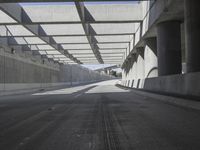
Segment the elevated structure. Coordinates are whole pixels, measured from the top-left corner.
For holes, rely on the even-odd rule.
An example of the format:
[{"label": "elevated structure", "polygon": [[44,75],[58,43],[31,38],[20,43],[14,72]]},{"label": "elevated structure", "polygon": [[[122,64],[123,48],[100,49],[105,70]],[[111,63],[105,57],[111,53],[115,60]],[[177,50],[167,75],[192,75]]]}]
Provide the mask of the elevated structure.
[{"label": "elevated structure", "polygon": [[[115,2],[119,0],[108,1],[86,0],[0,0],[0,132],[0,150],[107,150],[146,150],[200,150],[200,134],[199,130],[200,122],[199,116],[200,112],[200,52],[199,48],[200,22],[200,0],[132,0]],[[37,3],[18,3],[20,2],[39,2]],[[97,69],[100,65],[104,69]],[[107,80],[106,82],[98,82]]]},{"label": "elevated structure", "polygon": [[199,15],[199,1],[193,0],[156,0],[154,1],[144,1],[140,3],[146,8],[146,14],[143,19],[141,25],[135,34],[135,45],[124,61],[122,66],[123,70],[123,79],[122,84],[129,87],[142,89],[150,91],[187,97],[187,96],[194,97],[200,97],[199,91],[200,87],[199,81],[200,81],[199,75],[200,67],[199,41],[198,37],[200,33],[199,26],[200,19]]},{"label": "elevated structure", "polygon": [[[42,2],[39,0],[9,0],[0,4],[0,39],[1,43],[11,48],[11,51],[23,51],[35,55],[41,55],[45,59],[49,59],[66,64],[114,64],[122,66],[123,74],[122,85],[136,88],[176,94],[190,93],[186,95],[198,95],[197,92],[190,91],[195,84],[197,90],[200,89],[199,84],[193,83],[195,81],[199,81],[196,74],[200,71],[200,54],[198,50],[199,42],[198,38],[199,34],[199,10],[198,8],[199,2],[195,0],[154,0],[119,2],[95,2],[92,0],[82,2],[78,1],[69,1],[65,3],[37,3],[36,5],[32,3],[11,3],[14,2]],[[46,0],[45,2],[59,2],[54,0]]]},{"label": "elevated structure", "polygon": [[[24,4],[26,3],[19,4],[15,3],[0,3],[0,36],[1,34],[0,41],[5,44],[15,49],[20,47],[28,51],[38,51],[39,53],[62,63],[91,64],[122,64],[133,47],[135,39],[135,34],[142,21],[143,15],[143,9],[141,3],[110,3],[78,2],[74,2],[62,3],[62,6],[58,3],[46,3],[45,5],[41,3],[37,3],[37,5],[30,3]],[[13,1],[6,1],[9,2],[15,2]],[[14,1],[17,2],[23,2],[21,1]]]}]

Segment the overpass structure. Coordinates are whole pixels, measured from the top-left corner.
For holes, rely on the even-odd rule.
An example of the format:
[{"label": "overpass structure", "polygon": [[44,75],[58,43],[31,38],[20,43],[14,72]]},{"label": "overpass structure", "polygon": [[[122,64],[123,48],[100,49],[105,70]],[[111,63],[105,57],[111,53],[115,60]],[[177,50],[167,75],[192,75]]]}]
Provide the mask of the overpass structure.
[{"label": "overpass structure", "polygon": [[[15,2],[28,2],[25,0],[9,0],[0,4],[0,38],[1,44],[9,48],[11,53],[24,53],[32,57],[36,57],[40,59],[55,62],[62,64],[114,64],[122,66],[123,72],[122,85],[130,87],[169,93],[179,94],[186,93],[193,96],[198,95],[199,84],[195,84],[197,91],[190,90],[197,79],[198,73],[192,72],[198,72],[200,67],[198,46],[199,20],[198,2],[194,0],[165,0],[137,1],[119,2],[113,1],[108,3],[104,2],[86,1],[82,2],[78,1],[58,1],[66,3],[12,3]],[[40,0],[31,0],[30,2],[40,2]],[[42,2],[58,2],[52,0]]]},{"label": "overpass structure", "polygon": [[143,16],[142,9],[143,11],[141,3],[117,4],[97,4],[90,2],[69,2],[64,5],[56,4],[41,4],[33,5],[29,4],[3,3],[0,6],[1,12],[1,41],[3,41],[9,46],[15,49],[20,47],[35,54],[40,54],[52,59],[63,63],[90,64],[122,64],[128,54],[134,46],[135,34],[141,24]]},{"label": "overpass structure", "polygon": [[128,55],[122,65],[123,71],[123,79],[122,84],[125,86],[142,89],[150,91],[182,96],[199,96],[199,79],[200,63],[198,47],[199,40],[198,39],[200,18],[199,17],[199,2],[194,0],[156,0],[158,1],[140,2],[150,8],[147,12],[139,28],[135,34],[136,35],[134,47]]},{"label": "overpass structure", "polygon": [[[200,121],[199,117],[200,113],[200,53],[199,49],[200,21],[200,0],[134,0],[122,1],[114,0],[109,1],[87,0],[83,1],[61,0],[0,0],[0,136],[0,150],[113,150],[200,150],[200,144]],[[115,78],[102,72],[94,71],[84,68],[84,64],[94,66],[111,66],[106,68],[108,72],[111,68],[120,66],[122,70],[122,79]],[[114,71],[110,73],[115,75]],[[121,73],[116,75],[121,76]]]}]

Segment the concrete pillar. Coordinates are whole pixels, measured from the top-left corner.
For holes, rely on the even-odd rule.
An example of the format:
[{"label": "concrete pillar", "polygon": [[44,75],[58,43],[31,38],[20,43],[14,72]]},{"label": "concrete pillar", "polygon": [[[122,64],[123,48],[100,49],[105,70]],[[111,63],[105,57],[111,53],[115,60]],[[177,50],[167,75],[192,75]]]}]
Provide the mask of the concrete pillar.
[{"label": "concrete pillar", "polygon": [[199,38],[200,34],[200,10],[199,5],[200,7],[200,1],[198,0],[185,0],[185,25],[186,43],[186,60],[187,72],[195,72],[200,71],[200,42]]},{"label": "concrete pillar", "polygon": [[158,51],[157,49],[158,57],[158,75],[160,76],[176,74],[180,74],[182,71],[182,66],[181,61],[182,63],[181,54],[181,31],[180,26],[181,28],[181,22],[177,21],[170,21],[166,22],[163,22],[158,24],[157,27],[157,45]]}]

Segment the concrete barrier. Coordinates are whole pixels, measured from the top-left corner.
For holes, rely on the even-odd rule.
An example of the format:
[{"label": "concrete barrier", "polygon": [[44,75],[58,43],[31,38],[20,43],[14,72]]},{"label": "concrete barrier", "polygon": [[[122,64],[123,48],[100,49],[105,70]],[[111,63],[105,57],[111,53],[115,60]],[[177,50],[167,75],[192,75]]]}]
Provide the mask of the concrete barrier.
[{"label": "concrete barrier", "polygon": [[173,94],[174,95],[188,97],[200,97],[200,72],[195,72],[197,73],[191,73],[179,75],[175,75],[167,76],[152,78],[145,79],[144,88],[142,89],[154,92]]},{"label": "concrete barrier", "polygon": [[48,59],[43,63],[42,58],[38,59],[33,59],[34,55],[26,55],[20,52],[14,54],[10,53],[10,49],[4,46],[0,46],[0,95],[14,94],[19,93],[34,91],[45,89],[63,87],[68,87],[72,85],[76,85],[89,83],[94,82],[111,79],[111,77],[107,75],[96,72],[83,67],[79,65],[67,65],[61,64],[54,62],[49,61]]}]

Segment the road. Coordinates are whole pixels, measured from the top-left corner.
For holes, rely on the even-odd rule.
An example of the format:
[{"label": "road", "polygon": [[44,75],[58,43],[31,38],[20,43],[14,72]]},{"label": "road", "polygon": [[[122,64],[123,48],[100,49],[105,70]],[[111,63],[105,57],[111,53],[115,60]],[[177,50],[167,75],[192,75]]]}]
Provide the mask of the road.
[{"label": "road", "polygon": [[200,150],[200,111],[177,106],[154,99],[147,96],[137,94],[133,91],[116,87],[113,81],[108,81],[95,84],[86,85],[53,91],[44,91],[39,93],[0,97],[0,150]]}]

